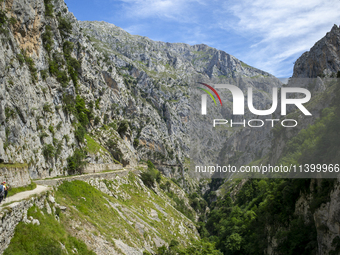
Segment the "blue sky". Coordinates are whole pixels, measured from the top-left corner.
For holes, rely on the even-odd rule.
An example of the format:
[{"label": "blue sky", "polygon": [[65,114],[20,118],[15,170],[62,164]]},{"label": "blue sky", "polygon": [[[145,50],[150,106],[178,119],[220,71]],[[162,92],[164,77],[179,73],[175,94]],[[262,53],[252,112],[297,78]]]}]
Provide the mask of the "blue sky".
[{"label": "blue sky", "polygon": [[308,50],[331,29],[334,24],[340,25],[340,4],[338,0],[310,0],[306,1],[296,0],[244,0],[236,1],[208,0],[92,0],[64,0],[78,20],[91,20],[106,21],[122,28],[130,33],[145,36],[153,40],[169,42],[184,42],[192,45],[203,43],[218,49],[223,50],[250,65],[271,73],[278,77],[291,77],[293,70],[293,63],[302,53]]}]

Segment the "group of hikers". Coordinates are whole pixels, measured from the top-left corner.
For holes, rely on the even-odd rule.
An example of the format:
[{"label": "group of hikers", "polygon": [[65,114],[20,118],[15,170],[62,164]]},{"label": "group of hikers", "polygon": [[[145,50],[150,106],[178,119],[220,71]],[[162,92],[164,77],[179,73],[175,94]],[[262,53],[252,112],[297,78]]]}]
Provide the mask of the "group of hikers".
[{"label": "group of hikers", "polygon": [[0,186],[0,204],[3,200],[4,202],[6,198],[8,193],[8,188],[9,188],[5,181],[1,183]]}]

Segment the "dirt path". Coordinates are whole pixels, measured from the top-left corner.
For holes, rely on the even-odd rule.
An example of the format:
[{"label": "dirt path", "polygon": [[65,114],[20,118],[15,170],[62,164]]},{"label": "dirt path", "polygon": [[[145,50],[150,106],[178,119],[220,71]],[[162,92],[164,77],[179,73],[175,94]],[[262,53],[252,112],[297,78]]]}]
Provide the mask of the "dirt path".
[{"label": "dirt path", "polygon": [[56,186],[61,183],[61,182],[67,180],[65,181],[81,180],[83,181],[94,178],[101,178],[108,179],[113,177],[114,176],[126,176],[130,171],[134,172],[138,172],[138,170],[134,169],[121,169],[123,170],[118,170],[106,172],[104,172],[89,174],[71,176],[59,177],[61,178],[51,179],[33,180],[37,185],[37,187],[33,190],[32,190],[21,192],[11,196],[10,191],[9,192],[9,196],[6,200],[1,202],[0,207],[0,209],[4,206],[8,205],[10,203],[17,202],[24,199],[29,198],[31,195],[38,194],[51,189],[51,186]]},{"label": "dirt path", "polygon": [[24,191],[11,196],[10,191],[9,192],[9,197],[6,198],[6,200],[1,202],[0,207],[9,203],[10,203],[22,200],[28,198],[32,195],[37,194],[39,194],[43,192],[51,189],[50,187],[39,185],[37,185],[37,186],[34,190]]}]

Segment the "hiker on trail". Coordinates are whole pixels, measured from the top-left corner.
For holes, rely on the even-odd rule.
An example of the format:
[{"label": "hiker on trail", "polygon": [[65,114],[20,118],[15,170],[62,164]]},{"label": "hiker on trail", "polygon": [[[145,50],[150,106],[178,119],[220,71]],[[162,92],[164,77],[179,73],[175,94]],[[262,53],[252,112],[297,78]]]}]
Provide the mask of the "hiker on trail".
[{"label": "hiker on trail", "polygon": [[4,195],[4,187],[2,183],[0,186],[0,204],[3,199]]},{"label": "hiker on trail", "polygon": [[8,184],[6,184],[5,180],[2,185],[3,185],[4,189],[4,200],[5,202],[8,192]]}]

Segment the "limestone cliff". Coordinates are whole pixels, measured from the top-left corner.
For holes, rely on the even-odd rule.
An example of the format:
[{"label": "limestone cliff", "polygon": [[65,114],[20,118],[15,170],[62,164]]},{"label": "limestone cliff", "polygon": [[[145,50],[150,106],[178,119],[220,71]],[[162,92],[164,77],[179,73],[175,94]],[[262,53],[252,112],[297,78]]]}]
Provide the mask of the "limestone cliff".
[{"label": "limestone cliff", "polygon": [[295,62],[294,69],[293,78],[315,78],[318,76],[324,77],[325,76],[331,76],[335,77],[340,68],[340,28],[336,25],[334,25],[330,32],[327,33],[326,36],[321,39],[308,51],[302,54],[302,56]]},{"label": "limestone cliff", "polygon": [[[249,66],[228,54],[205,45],[173,44],[153,41],[145,37],[131,35],[116,26],[103,22],[78,22],[63,1],[31,0],[24,4],[15,0],[2,2],[0,65],[1,78],[0,83],[0,161],[4,163],[15,163],[28,164],[28,170],[31,178],[43,178],[74,173],[84,168],[83,161],[93,164],[122,164],[122,166],[136,166],[138,161],[151,159],[164,174],[178,178],[182,176],[184,162],[189,156],[188,122],[190,110],[189,101],[190,83],[195,82],[197,78],[221,81],[227,78],[264,77],[272,77],[270,74]],[[263,98],[267,98],[266,93],[258,88],[259,102]],[[250,162],[256,155],[254,151],[245,161]]]}]

